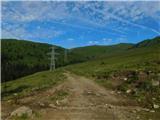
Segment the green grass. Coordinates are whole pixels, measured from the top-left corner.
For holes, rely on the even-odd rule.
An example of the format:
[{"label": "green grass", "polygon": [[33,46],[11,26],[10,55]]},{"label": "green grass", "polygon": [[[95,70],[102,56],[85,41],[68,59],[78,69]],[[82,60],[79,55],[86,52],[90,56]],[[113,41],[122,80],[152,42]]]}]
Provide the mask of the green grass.
[{"label": "green grass", "polygon": [[32,91],[44,89],[55,85],[59,83],[64,81],[67,78],[63,75],[63,71],[62,69],[58,69],[54,71],[49,71],[39,72],[32,75],[27,76],[13,81],[6,82],[6,84],[4,83],[2,83],[2,99],[6,99],[11,98],[15,96],[15,94],[19,94],[17,95],[20,96],[26,95],[32,93]]},{"label": "green grass", "polygon": [[[141,103],[148,106],[149,108],[153,104],[152,97],[154,97],[158,100],[160,100],[158,96],[160,93],[160,88],[159,86],[155,87],[153,87],[151,81],[154,80],[158,81],[160,76],[160,49],[159,42],[160,44],[159,40],[158,43],[154,44],[141,47],[133,47],[133,48],[115,55],[100,59],[74,65],[71,65],[64,68],[77,74],[88,77],[92,79],[95,79],[96,82],[101,85],[108,89],[118,90],[121,91],[128,96],[132,98],[139,99],[141,99]],[[129,89],[133,89],[133,90],[137,89],[135,93],[126,94],[126,90],[128,90]],[[122,80],[123,77],[127,77],[129,79],[126,81]],[[140,79],[141,76],[144,77],[142,81]],[[131,77],[128,76],[131,74]],[[145,75],[140,75],[143,74]]]},{"label": "green grass", "polygon": [[144,48],[146,49],[140,49],[132,50],[125,52],[122,53],[115,56],[113,56],[105,58],[99,60],[91,61],[83,63],[77,64],[73,66],[72,65],[67,67],[68,68],[72,71],[86,76],[90,76],[97,73],[105,72],[109,72],[117,70],[128,69],[132,69],[134,70],[139,69],[143,70],[148,69],[152,69],[156,71],[159,71],[160,69],[157,65],[156,61],[157,62],[159,62],[159,57],[160,59],[159,53],[155,47],[155,49],[149,48],[150,49]]},{"label": "green grass", "polygon": [[12,120],[29,120],[29,116],[28,118],[27,114],[23,114],[21,117],[15,116],[12,117]]},{"label": "green grass", "polygon": [[68,92],[63,90],[58,90],[60,91],[56,91],[55,95],[50,97],[50,100],[55,102],[57,100],[62,100],[67,96],[70,94]]}]

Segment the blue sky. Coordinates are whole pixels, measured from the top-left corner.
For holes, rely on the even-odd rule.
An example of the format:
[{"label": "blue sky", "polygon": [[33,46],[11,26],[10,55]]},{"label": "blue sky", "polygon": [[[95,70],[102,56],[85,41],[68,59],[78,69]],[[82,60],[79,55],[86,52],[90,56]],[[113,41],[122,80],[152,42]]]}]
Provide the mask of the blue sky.
[{"label": "blue sky", "polygon": [[2,1],[2,33],[1,38],[12,38],[28,40],[36,41],[37,42],[50,43],[69,48],[92,45],[108,45],[120,43],[136,43],[142,40],[154,37],[160,35],[160,1],[155,2],[147,1],[135,1],[137,2],[129,1],[118,2],[104,1],[99,2],[93,1],[73,1],[67,2],[45,1],[22,1],[16,2],[10,1],[6,2]]}]

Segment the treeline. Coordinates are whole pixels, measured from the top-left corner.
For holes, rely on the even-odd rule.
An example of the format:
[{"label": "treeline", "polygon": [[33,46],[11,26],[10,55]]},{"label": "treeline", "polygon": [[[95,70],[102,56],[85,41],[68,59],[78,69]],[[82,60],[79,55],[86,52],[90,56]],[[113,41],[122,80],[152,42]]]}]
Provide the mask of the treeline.
[{"label": "treeline", "polygon": [[[1,42],[1,77],[2,82],[12,80],[37,72],[50,69],[49,68],[50,61],[49,58],[49,54],[47,54],[51,52],[51,45],[49,44],[39,43],[28,41],[12,39],[2,39]],[[115,55],[113,56],[118,55],[132,49],[142,47],[156,46],[159,45],[160,39],[160,37],[155,37],[154,39],[148,40],[143,41],[137,44],[120,44],[108,46],[90,46],[71,49],[67,49],[67,56],[65,59],[65,53],[66,49],[56,46],[56,50],[54,50],[58,53],[56,61],[56,67],[59,67],[71,64],[74,64],[91,60],[105,58]]]},{"label": "treeline", "polygon": [[[50,49],[51,45],[42,43],[37,43],[28,41],[11,39],[2,39],[1,42],[1,78],[2,82],[16,79],[17,78],[25,76],[36,72],[49,69],[49,64],[50,62],[49,57],[50,57],[48,53],[52,50]],[[63,48],[56,46],[56,51],[60,54],[58,55],[57,56],[57,66],[55,67],[59,67],[62,66],[66,64],[64,61],[64,48]]]},{"label": "treeline", "polygon": [[[29,41],[12,39],[1,39],[1,78],[2,82],[7,81],[13,80],[33,73],[45,70],[49,70],[50,59],[51,46],[50,44],[42,43],[38,43]],[[86,58],[83,57],[75,52],[72,52],[75,50],[67,50],[61,47],[57,46],[55,46],[55,52],[57,53],[56,58],[56,67],[59,67],[71,64],[75,64],[77,63],[86,61]],[[65,56],[65,52],[67,51],[67,56]]]}]

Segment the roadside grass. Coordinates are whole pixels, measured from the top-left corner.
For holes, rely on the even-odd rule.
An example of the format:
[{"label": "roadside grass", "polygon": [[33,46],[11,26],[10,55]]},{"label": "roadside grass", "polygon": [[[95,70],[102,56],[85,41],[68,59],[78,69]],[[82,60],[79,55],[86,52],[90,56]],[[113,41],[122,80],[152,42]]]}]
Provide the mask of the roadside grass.
[{"label": "roadside grass", "polygon": [[15,98],[23,96],[30,94],[32,94],[33,91],[36,91],[48,88],[53,86],[59,83],[64,81],[67,78],[63,75],[63,71],[62,69],[58,69],[54,71],[49,71],[39,72],[22,78],[16,79],[18,80],[11,81],[4,83],[1,84],[1,90],[2,100],[5,100],[11,98]]},{"label": "roadside grass", "polygon": [[141,120],[159,120],[160,116],[159,112],[160,113],[160,110],[158,110],[158,112],[153,112],[155,113],[149,112],[147,112],[141,111],[139,114]]},{"label": "roadside grass", "polygon": [[67,96],[70,94],[66,91],[64,90],[58,90],[60,91],[56,91],[54,96],[52,96],[51,95],[50,100],[56,102],[56,100],[62,100]]},{"label": "roadside grass", "polygon": [[[116,91],[120,91],[125,95],[135,99],[140,102],[143,106],[152,108],[152,106],[154,102],[151,98],[155,98],[155,102],[155,103],[160,105],[157,101],[160,101],[160,85],[156,86],[152,86],[152,81],[159,81],[160,83],[160,47],[156,45],[156,46],[141,48],[132,49],[122,53],[115,55],[117,56],[112,56],[98,60],[91,61],[74,65],[71,65],[64,68],[76,74],[85,76],[95,80],[97,83],[103,86],[107,89],[111,89]],[[131,90],[131,92],[127,93],[126,92],[127,90]],[[124,80],[126,77],[126,81]]]},{"label": "roadside grass", "polygon": [[140,49],[127,51],[122,53],[115,56],[111,56],[106,58],[103,58],[99,60],[90,61],[83,63],[72,65],[70,65],[66,67],[65,68],[75,73],[83,75],[90,77],[95,75],[97,74],[101,74],[105,72],[109,74],[115,71],[122,70],[149,70],[160,71],[160,68],[156,65],[159,65],[160,59],[160,51],[156,50],[160,48],[156,48],[154,49],[149,48],[143,48],[145,49]]},{"label": "roadside grass", "polygon": [[29,120],[29,116],[28,118],[27,114],[24,114],[20,117],[16,116],[12,117],[12,120]]},{"label": "roadside grass", "polygon": [[14,120],[39,120],[41,116],[42,115],[37,112],[33,111],[33,113],[32,117],[30,117],[26,114],[24,114],[21,116],[12,116],[11,119]]}]

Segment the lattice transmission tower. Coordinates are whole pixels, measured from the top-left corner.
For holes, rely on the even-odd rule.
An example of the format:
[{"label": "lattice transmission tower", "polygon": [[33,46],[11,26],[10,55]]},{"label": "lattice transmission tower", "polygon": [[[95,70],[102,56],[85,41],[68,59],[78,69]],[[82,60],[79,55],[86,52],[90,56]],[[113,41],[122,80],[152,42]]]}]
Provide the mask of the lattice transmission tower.
[{"label": "lattice transmission tower", "polygon": [[52,44],[50,56],[50,71],[52,71],[56,69],[56,55],[55,48]]}]

